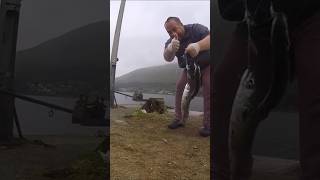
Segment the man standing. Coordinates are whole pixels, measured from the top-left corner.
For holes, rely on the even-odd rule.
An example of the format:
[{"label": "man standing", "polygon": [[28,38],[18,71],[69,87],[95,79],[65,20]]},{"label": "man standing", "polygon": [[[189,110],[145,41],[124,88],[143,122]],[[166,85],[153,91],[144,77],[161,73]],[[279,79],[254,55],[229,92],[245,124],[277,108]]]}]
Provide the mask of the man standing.
[{"label": "man standing", "polygon": [[182,96],[184,88],[187,82],[187,73],[185,69],[186,63],[182,57],[184,53],[189,54],[192,58],[196,58],[200,67],[202,82],[204,102],[204,112],[203,127],[199,130],[200,135],[205,137],[210,136],[210,69],[210,32],[207,27],[200,24],[193,24],[183,25],[178,17],[169,17],[164,24],[165,28],[168,33],[170,37],[165,44],[164,55],[164,59],[169,62],[173,61],[175,56],[178,58],[179,67],[184,69],[179,79],[176,84],[175,111],[175,118],[172,122],[167,128],[174,129],[185,126],[182,120],[181,105]]}]

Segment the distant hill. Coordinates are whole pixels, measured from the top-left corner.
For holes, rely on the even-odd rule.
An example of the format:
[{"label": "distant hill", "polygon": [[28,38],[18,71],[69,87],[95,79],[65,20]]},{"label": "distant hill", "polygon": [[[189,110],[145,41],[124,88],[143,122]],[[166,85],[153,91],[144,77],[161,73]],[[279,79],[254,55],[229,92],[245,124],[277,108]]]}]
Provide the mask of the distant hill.
[{"label": "distant hill", "polygon": [[67,33],[57,38],[48,41],[33,48],[17,52],[16,61],[16,82],[35,81],[84,81],[96,84],[106,84],[108,55],[107,54],[109,43],[107,40],[109,36],[107,26],[107,21],[101,21],[80,28]]},{"label": "distant hill", "polygon": [[[116,89],[131,91],[136,90],[143,90],[144,92],[148,92],[157,93],[161,91],[164,92],[175,92],[175,84],[180,73],[182,69],[178,68],[176,64],[167,64],[169,65],[156,66],[138,69],[117,78],[116,79]],[[296,81],[288,86],[287,92],[283,97],[281,101],[278,105],[274,110],[287,111],[297,111],[297,86]]]},{"label": "distant hill", "polygon": [[17,50],[27,49],[35,46],[45,41],[61,35],[74,29],[76,29],[91,23],[101,21],[109,19],[109,3],[105,0],[22,0],[21,3],[19,19]]},{"label": "distant hill", "polygon": [[175,88],[175,84],[180,74],[182,69],[178,68],[178,64],[171,64],[156,66],[138,69],[117,78],[116,79],[116,87],[119,88],[131,88],[149,89],[164,90],[173,91]]},{"label": "distant hill", "polygon": [[24,93],[38,95],[69,96],[77,96],[84,93],[105,95],[107,90],[107,78],[109,75],[109,58],[108,54],[109,48],[108,35],[108,21],[99,21],[68,32],[63,35],[40,44],[32,48],[16,52],[15,83],[15,90]]}]

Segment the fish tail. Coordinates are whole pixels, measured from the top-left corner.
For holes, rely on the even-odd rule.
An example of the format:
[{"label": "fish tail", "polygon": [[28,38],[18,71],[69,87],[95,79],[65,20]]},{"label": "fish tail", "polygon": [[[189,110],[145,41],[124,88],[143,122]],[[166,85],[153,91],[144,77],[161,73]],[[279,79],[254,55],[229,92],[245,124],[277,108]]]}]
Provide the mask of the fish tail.
[{"label": "fish tail", "polygon": [[230,134],[229,138],[230,138],[229,142],[230,148],[231,170],[233,175],[238,178],[250,178],[253,165],[252,148],[256,129],[259,123],[260,122],[258,118],[254,117],[247,116],[249,112],[245,110],[238,118],[234,118],[230,123]]}]

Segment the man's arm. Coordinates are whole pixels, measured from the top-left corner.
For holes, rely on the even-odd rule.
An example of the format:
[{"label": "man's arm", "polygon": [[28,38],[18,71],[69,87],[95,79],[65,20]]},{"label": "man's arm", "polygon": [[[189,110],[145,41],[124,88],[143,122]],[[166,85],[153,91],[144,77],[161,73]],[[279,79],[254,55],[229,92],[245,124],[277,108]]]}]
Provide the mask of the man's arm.
[{"label": "man's arm", "polygon": [[170,62],[174,60],[175,54],[174,52],[169,50],[170,49],[166,48],[165,47],[163,55],[165,60],[168,62]]},{"label": "man's arm", "polygon": [[180,43],[178,39],[177,41],[177,36],[174,36],[176,37],[172,39],[170,43],[166,48],[165,46],[163,57],[164,55],[164,59],[169,62],[173,61],[173,60],[175,56],[175,54],[178,50],[180,46]]},{"label": "man's arm", "polygon": [[199,51],[209,50],[210,48],[210,34],[206,36],[206,37],[201,40],[197,42],[199,46]]},{"label": "man's arm", "polygon": [[210,34],[209,34],[206,36],[201,40],[197,42],[189,44],[185,51],[187,53],[192,57],[196,57],[199,53],[201,51],[209,50],[210,48]]}]

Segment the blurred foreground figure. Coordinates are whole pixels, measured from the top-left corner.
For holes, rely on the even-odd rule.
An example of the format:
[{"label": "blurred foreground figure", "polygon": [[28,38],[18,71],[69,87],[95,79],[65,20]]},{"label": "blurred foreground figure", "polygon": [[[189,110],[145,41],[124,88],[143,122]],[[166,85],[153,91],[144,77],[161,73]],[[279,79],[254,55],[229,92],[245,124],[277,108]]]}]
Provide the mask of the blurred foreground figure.
[{"label": "blurred foreground figure", "polygon": [[320,137],[320,85],[319,81],[320,77],[320,0],[292,1],[267,1],[241,0],[234,1],[226,0],[219,0],[220,13],[224,19],[232,21],[239,21],[235,30],[230,44],[223,60],[214,73],[214,125],[213,136],[214,180],[241,180],[250,178],[253,162],[251,150],[256,128],[261,120],[265,119],[274,106],[278,103],[284,92],[287,84],[295,76],[298,82],[298,91],[300,126],[300,161],[303,180],[315,180],[320,179],[320,140],[316,137]]}]

